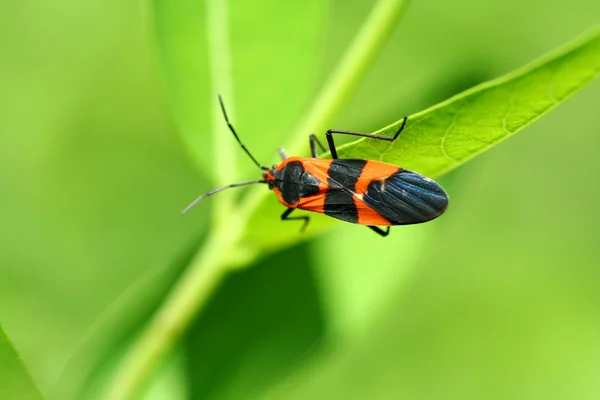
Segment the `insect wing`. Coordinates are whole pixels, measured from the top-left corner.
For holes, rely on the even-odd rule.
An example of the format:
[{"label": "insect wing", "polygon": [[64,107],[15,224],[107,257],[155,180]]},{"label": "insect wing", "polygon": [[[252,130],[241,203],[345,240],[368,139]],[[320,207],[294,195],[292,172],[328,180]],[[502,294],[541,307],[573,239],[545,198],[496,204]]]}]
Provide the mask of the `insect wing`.
[{"label": "insect wing", "polygon": [[429,178],[414,172],[402,169],[385,179],[373,180],[368,184],[367,189],[363,196],[362,202],[368,207],[372,209],[390,221],[392,225],[401,225],[421,223],[431,220],[439,216],[446,210],[449,200],[447,194],[441,186]]}]

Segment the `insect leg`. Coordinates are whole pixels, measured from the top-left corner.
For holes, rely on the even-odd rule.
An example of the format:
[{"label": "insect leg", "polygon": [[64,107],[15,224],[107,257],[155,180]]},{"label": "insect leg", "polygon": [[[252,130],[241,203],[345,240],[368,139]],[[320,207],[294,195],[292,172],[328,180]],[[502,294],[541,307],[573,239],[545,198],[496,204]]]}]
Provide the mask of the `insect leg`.
[{"label": "insect leg", "polygon": [[386,237],[389,233],[390,229],[389,225],[385,231],[378,227],[374,226],[366,226],[378,234],[383,237]]},{"label": "insect leg", "polygon": [[309,218],[308,216],[294,217],[289,217],[289,215],[296,209],[294,208],[288,208],[281,216],[281,220],[304,220],[304,224],[301,228],[300,232],[304,232],[309,222]]},{"label": "insect leg", "polygon": [[393,137],[381,135],[362,133],[349,131],[335,130],[329,130],[326,132],[326,136],[332,157],[334,159],[338,159],[337,151],[334,142],[333,138],[333,134],[342,134],[363,137],[379,140],[383,140],[393,142],[400,134],[403,130],[405,126],[407,120],[407,116],[405,116],[402,123],[400,127]]},{"label": "insect leg", "polygon": [[318,155],[316,147],[317,143],[323,153],[324,152],[326,151],[324,147],[320,142],[317,137],[313,134],[309,134],[309,140],[311,152],[311,156],[314,158],[318,158]]}]

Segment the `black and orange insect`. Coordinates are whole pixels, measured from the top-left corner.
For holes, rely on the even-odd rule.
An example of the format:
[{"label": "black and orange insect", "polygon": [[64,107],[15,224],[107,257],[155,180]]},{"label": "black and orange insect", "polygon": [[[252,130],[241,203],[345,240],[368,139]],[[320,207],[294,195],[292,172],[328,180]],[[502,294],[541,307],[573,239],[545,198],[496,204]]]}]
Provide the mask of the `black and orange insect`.
[{"label": "black and orange insect", "polygon": [[[420,174],[384,162],[361,159],[339,159],[332,134],[340,134],[364,137],[376,140],[395,141],[408,121],[406,116],[401,126],[393,137],[338,130],[327,130],[326,136],[332,159],[319,159],[317,152],[317,144],[324,153],[324,148],[313,133],[309,137],[312,158],[289,157],[279,148],[279,152],[283,159],[282,163],[269,168],[260,164],[242,143],[228,118],[221,96],[218,97],[226,123],[241,147],[257,166],[264,171],[262,179],[240,182],[216,189],[200,196],[181,213],[184,214],[205,198],[226,189],[256,183],[266,183],[276,194],[279,200],[287,209],[281,216],[281,220],[304,220],[303,231],[309,222],[309,216],[290,217],[291,212],[298,209],[321,213],[344,221],[365,225],[382,236],[388,236],[390,226],[415,224],[429,221],[441,215],[448,207],[448,196],[442,187],[431,179]],[[378,227],[387,226],[386,231]]]}]

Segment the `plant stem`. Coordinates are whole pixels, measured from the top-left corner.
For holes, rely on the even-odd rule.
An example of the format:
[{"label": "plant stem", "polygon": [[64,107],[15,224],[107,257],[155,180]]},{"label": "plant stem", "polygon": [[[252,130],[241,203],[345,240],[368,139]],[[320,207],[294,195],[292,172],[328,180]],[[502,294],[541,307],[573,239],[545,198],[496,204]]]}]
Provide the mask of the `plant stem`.
[{"label": "plant stem", "polygon": [[[211,93],[215,94],[220,92],[228,103],[227,108],[230,119],[235,117],[233,89],[231,66],[231,56],[229,33],[228,0],[206,0],[206,15],[205,21],[208,44],[209,66],[211,81]],[[220,187],[233,182],[236,177],[236,153],[234,144],[227,130],[220,107],[214,106],[212,110],[212,152],[221,165],[225,165],[227,167],[214,169],[215,179]],[[234,193],[230,192],[221,193],[219,201],[215,203],[213,214],[213,226],[222,222],[234,207]],[[216,94],[209,104],[216,104]]]},{"label": "plant stem", "polygon": [[[348,48],[341,61],[331,75],[304,118],[294,130],[291,140],[284,148],[291,154],[302,154],[301,148],[306,145],[308,133],[324,127],[339,112],[349,99],[357,85],[364,76],[367,70],[371,66],[380,50],[400,17],[405,4],[405,0],[379,0],[375,5],[355,38]],[[253,189],[242,207],[242,219],[247,220],[267,195],[267,191]]]},{"label": "plant stem", "polygon": [[[261,187],[252,191],[239,214],[233,213],[227,220],[219,221],[214,230],[150,322],[133,345],[117,369],[106,396],[110,400],[131,399],[149,378],[160,361],[188,327],[227,274],[226,261],[231,251],[243,236],[250,216],[257,209],[267,192]],[[348,100],[351,94],[376,56],[400,16],[404,0],[379,0],[376,4],[363,26],[310,110],[296,129],[291,142],[287,148],[297,153],[310,130],[324,125],[332,119]]]}]

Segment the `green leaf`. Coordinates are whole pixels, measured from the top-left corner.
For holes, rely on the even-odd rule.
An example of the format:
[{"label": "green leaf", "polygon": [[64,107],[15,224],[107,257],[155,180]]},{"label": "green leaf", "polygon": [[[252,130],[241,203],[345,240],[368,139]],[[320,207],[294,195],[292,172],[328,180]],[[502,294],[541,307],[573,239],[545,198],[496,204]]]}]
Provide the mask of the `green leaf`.
[{"label": "green leaf", "polygon": [[0,325],[0,398],[5,399],[20,400],[41,399],[42,397],[16,351]]},{"label": "green leaf", "polygon": [[[399,138],[392,143],[367,139],[361,139],[340,147],[338,151],[340,158],[365,158],[379,160],[411,169],[432,177],[440,176],[487,150],[526,127],[564,101],[578,90],[597,77],[600,72],[600,29],[594,32],[524,67],[493,80],[474,87],[426,110],[409,117],[406,127]],[[403,120],[399,121],[374,133],[390,136],[397,132]]]}]

